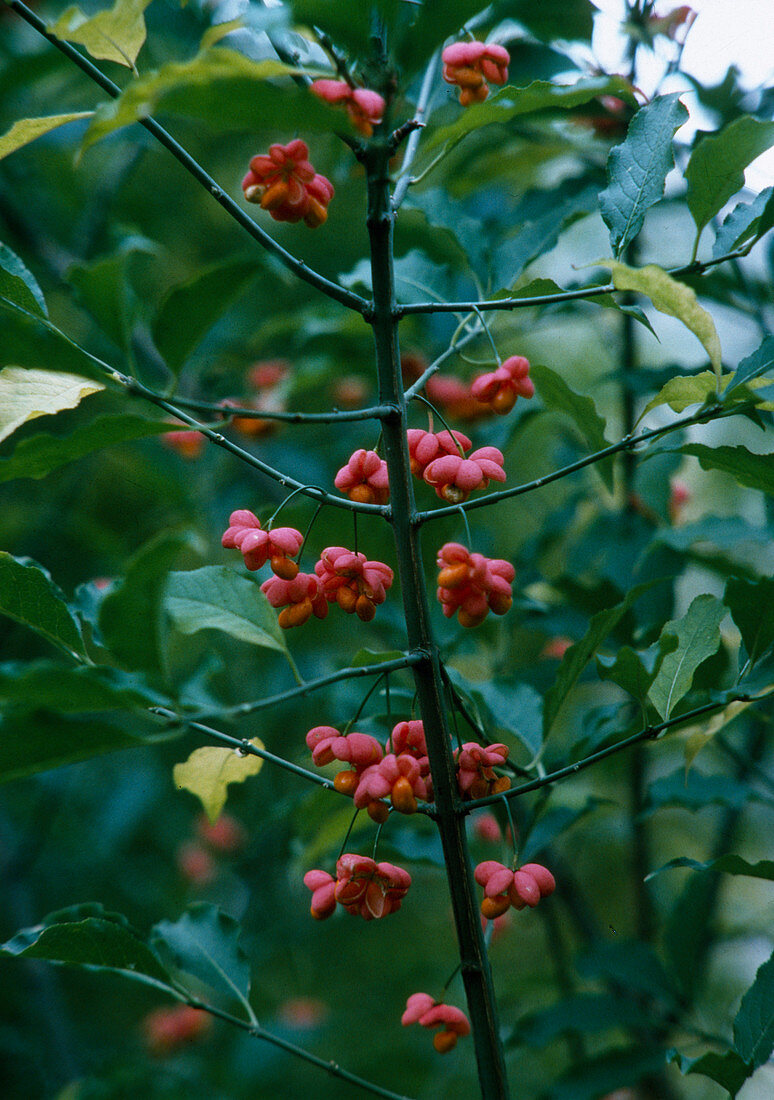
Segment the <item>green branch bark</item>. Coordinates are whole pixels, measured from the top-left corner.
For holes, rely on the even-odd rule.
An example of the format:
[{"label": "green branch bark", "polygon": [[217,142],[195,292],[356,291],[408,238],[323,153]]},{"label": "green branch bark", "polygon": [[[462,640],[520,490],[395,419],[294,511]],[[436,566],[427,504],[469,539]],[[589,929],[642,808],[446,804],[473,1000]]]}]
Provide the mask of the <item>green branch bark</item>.
[{"label": "green branch bark", "polygon": [[482,1097],[486,1100],[507,1100],[509,1093],[490,967],[482,932],[462,814],[460,809],[445,706],[440,661],[430,622],[406,436],[406,413],[401,375],[394,283],[392,235],[394,221],[388,176],[389,146],[374,142],[363,155],[368,181],[367,223],[370,240],[374,305],[367,318],[373,326],[380,403],[395,407],[395,412],[383,418],[383,445],[389,473],[393,529],[409,646],[425,655],[413,668],[420,712],[423,719],[435,797],[435,817],[442,841],[461,959],[461,969],[472,1025]]}]

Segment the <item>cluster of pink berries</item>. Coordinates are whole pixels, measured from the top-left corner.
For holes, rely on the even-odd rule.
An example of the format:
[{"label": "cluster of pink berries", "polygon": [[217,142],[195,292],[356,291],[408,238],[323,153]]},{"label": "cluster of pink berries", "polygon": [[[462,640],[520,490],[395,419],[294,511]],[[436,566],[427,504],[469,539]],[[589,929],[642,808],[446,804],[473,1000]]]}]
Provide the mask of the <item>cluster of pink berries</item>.
[{"label": "cluster of pink berries", "polygon": [[515,871],[494,860],[488,860],[479,864],[475,869],[474,876],[477,883],[484,887],[484,896],[481,906],[481,913],[487,920],[493,920],[505,913],[510,907],[520,910],[527,906],[534,908],[543,897],[547,897],[554,892],[556,884],[554,877],[550,871],[542,865],[534,863],[525,864]]},{"label": "cluster of pink berries", "polygon": [[[388,801],[396,811],[410,815],[417,811],[419,801],[433,801],[433,790],[423,724],[420,720],[397,722],[384,748],[373,736],[354,731],[346,734],[331,726],[316,726],[308,731],[305,741],[317,766],[324,766],[336,760],[350,765],[335,777],[334,786],[339,792],[352,796],[357,809],[365,809],[374,821],[382,824],[389,815]],[[502,792],[510,788],[510,778],[496,775],[492,768],[504,766],[509,750],[503,743],[486,746],[470,741],[454,751],[459,792],[463,798],[474,799]]]},{"label": "cluster of pink berries", "polygon": [[505,48],[497,44],[477,41],[456,42],[445,48],[442,53],[443,71],[443,78],[447,83],[457,85],[460,89],[459,101],[461,105],[465,106],[484,101],[490,92],[486,82],[501,85],[506,82],[508,75],[509,53]]},{"label": "cluster of pink berries", "polygon": [[303,624],[314,614],[317,618],[325,618],[330,603],[334,602],[347,613],[355,613],[363,621],[373,620],[376,606],[384,602],[393,581],[393,570],[382,562],[366,560],[365,555],[337,546],[324,549],[313,574],[300,573],[296,562],[291,559],[299,552],[303,542],[302,534],[294,528],[279,528],[264,532],[258,518],[249,510],[237,510],[231,514],[229,526],[222,537],[222,546],[241,550],[247,569],[258,570],[268,561],[275,575],[260,586],[272,607],[283,609],[278,618],[280,626],[286,629]]},{"label": "cluster of pink berries", "polygon": [[335,105],[343,106],[356,129],[366,137],[373,135],[373,127],[381,122],[386,105],[383,97],[372,90],[353,87],[345,81],[321,79],[311,83],[309,90],[321,99]]},{"label": "cluster of pink berries", "polygon": [[411,876],[403,869],[387,862],[377,863],[371,858],[352,853],[345,853],[338,860],[336,866],[336,878],[321,869],[310,870],[304,877],[304,884],[312,891],[311,914],[317,920],[327,919],[335,910],[337,903],[342,905],[350,915],[359,915],[365,920],[380,919],[398,910],[411,884]]},{"label": "cluster of pink berries", "polygon": [[275,143],[270,146],[268,154],[253,157],[242,183],[243,192],[247,201],[260,204],[275,220],[296,223],[302,221],[311,228],[320,227],[327,219],[327,207],[334,194],[334,187],[327,178],[316,173],[308,159],[309,149],[304,141],[296,139],[285,145]]},{"label": "cluster of pink berries", "polygon": [[437,559],[439,570],[437,596],[442,605],[444,615],[449,618],[456,612],[460,626],[473,627],[483,622],[490,610],[497,615],[504,615],[512,605],[512,583],[515,577],[515,568],[504,559],[490,559],[478,553],[472,553],[459,543],[446,543],[440,549]]},{"label": "cluster of pink berries", "polygon": [[429,994],[419,992],[413,994],[408,998],[406,1008],[400,1020],[404,1027],[417,1022],[421,1027],[431,1028],[442,1027],[433,1037],[433,1044],[438,1053],[446,1053],[454,1048],[459,1037],[468,1035],[471,1031],[469,1020],[460,1009],[434,1000]]}]

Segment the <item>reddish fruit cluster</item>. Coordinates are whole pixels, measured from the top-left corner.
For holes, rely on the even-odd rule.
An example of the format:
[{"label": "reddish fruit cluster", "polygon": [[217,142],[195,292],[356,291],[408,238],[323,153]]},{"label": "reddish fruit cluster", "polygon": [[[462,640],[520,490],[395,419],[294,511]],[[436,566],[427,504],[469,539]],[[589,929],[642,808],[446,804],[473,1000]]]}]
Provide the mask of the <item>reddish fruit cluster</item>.
[{"label": "reddish fruit cluster", "polygon": [[389,488],[387,464],[374,450],[359,449],[351,456],[346,465],[339,470],[333,483],[352,500],[361,503],[385,504],[389,498]]},{"label": "reddish fruit cluster", "polygon": [[311,228],[320,227],[327,219],[327,207],[334,194],[334,188],[327,178],[316,173],[308,159],[309,151],[305,141],[295,139],[286,145],[272,144],[267,155],[258,155],[252,158],[249,169],[241,184],[247,201],[260,204],[275,220],[296,223],[302,221]]},{"label": "reddish fruit cluster", "polygon": [[245,829],[241,823],[229,814],[222,813],[213,824],[206,815],[202,815],[197,819],[196,830],[198,835],[204,843],[217,852],[228,854],[237,852],[244,847],[247,837]]},{"label": "reddish fruit cluster", "polygon": [[510,563],[502,559],[490,559],[478,553],[472,553],[459,543],[445,543],[438,553],[437,562],[439,569],[437,596],[442,605],[444,616],[451,617],[456,611],[460,625],[467,627],[474,627],[483,621],[490,610],[497,615],[504,615],[512,605],[512,583],[515,577],[515,569]]},{"label": "reddish fruit cluster", "polygon": [[392,569],[382,562],[367,560],[364,554],[351,551],[343,547],[326,547],[315,567],[321,593],[328,602],[336,602],[346,613],[355,613],[364,623],[373,620],[376,606],[385,602],[387,590],[392,586],[394,575]]},{"label": "reddish fruit cluster", "polygon": [[303,535],[297,530],[289,527],[277,528],[267,532],[262,529],[260,520],[249,510],[241,509],[231,513],[228,527],[222,537],[222,545],[226,548],[238,548],[243,555],[246,567],[252,571],[258,570],[269,560],[273,572],[279,577],[285,580],[291,580],[299,574],[298,565],[290,559],[297,555],[303,543]]},{"label": "reddish fruit cluster", "polygon": [[504,84],[508,77],[509,52],[498,44],[476,41],[456,42],[444,49],[442,54],[443,68],[443,78],[447,83],[459,86],[460,92],[459,103],[464,106],[484,101],[489,93],[487,82],[499,85]]},{"label": "reddish fruit cluster", "polygon": [[373,820],[383,824],[389,813],[389,806],[382,800],[389,798],[395,810],[408,814],[416,812],[418,799],[432,801],[433,791],[422,721],[401,721],[394,727],[386,746],[392,750],[385,755],[378,741],[370,735],[354,732],[342,736],[333,726],[316,726],[306,734],[306,744],[312,750],[314,763],[320,766],[339,759],[352,767],[339,773],[333,782],[337,790],[352,797],[357,808],[366,809]]},{"label": "reddish fruit cluster", "polygon": [[[282,384],[290,373],[290,363],[282,359],[255,362],[247,371],[247,383],[250,388],[257,392],[245,401],[234,398],[225,398],[219,403],[225,408],[240,407],[248,407],[257,411],[274,412],[282,412],[285,408],[284,388]],[[278,421],[259,417],[236,416],[231,417],[230,426],[248,438],[260,438],[275,432],[278,426]]]},{"label": "reddish fruit cluster", "polygon": [[204,814],[196,822],[197,840],[192,840],[182,843],[177,850],[176,858],[179,871],[191,884],[197,887],[205,886],[216,878],[219,871],[218,862],[213,856],[229,855],[236,852],[243,847],[246,841],[246,833],[244,827],[234,818],[227,814],[223,814],[212,824]]},{"label": "reddish fruit cluster", "polygon": [[465,501],[473,490],[486,488],[491,480],[502,482],[506,480],[503,464],[503,455],[496,447],[481,447],[465,458],[464,452],[472,446],[470,439],[461,432],[448,430],[437,433],[427,432],[420,429],[410,429],[407,433],[412,472],[434,488],[438,496],[449,503],[456,504]]},{"label": "reddish fruit cluster", "polygon": [[336,863],[336,879],[327,872],[317,869],[310,870],[304,877],[304,884],[312,891],[311,914],[317,920],[327,919],[334,911],[338,902],[352,915],[359,915],[366,920],[379,919],[397,911],[411,884],[411,877],[405,870],[392,864],[384,862],[378,864],[371,858],[351,853],[344,853]]},{"label": "reddish fruit cluster", "polygon": [[528,360],[521,356],[512,356],[505,360],[497,370],[480,375],[471,384],[471,393],[476,400],[489,407],[497,414],[504,415],[510,412],[519,396],[529,399],[534,395],[535,388],[529,376],[530,365]]},{"label": "reddish fruit cluster", "polygon": [[366,137],[373,135],[373,127],[381,122],[386,104],[382,96],[371,90],[351,87],[347,82],[321,78],[310,85],[310,91],[322,99],[332,104],[344,106],[355,128]]},{"label": "reddish fruit cluster", "polygon": [[442,409],[451,417],[458,420],[470,422],[486,417],[492,413],[490,406],[483,404],[476,399],[469,386],[453,375],[443,375],[436,373],[429,378],[425,385],[425,393],[431,402]]},{"label": "reddish fruit cluster", "polygon": [[556,885],[554,877],[548,869],[541,865],[533,863],[526,864],[515,871],[496,861],[489,860],[481,863],[475,869],[474,876],[477,883],[484,887],[484,898],[481,905],[481,914],[491,921],[512,907],[519,910],[527,906],[534,908],[542,898],[552,894]]},{"label": "reddish fruit cluster", "polygon": [[509,751],[506,745],[498,743],[485,746],[475,742],[467,742],[455,751],[454,755],[457,766],[457,776],[459,789],[463,798],[476,799],[486,797],[493,794],[499,794],[510,788],[510,779],[505,776],[498,776],[492,769],[496,766],[503,766],[508,756]]},{"label": "reddish fruit cluster", "polygon": [[433,1044],[438,1053],[445,1053],[453,1049],[459,1037],[468,1035],[471,1029],[468,1019],[460,1009],[434,1000],[429,994],[419,992],[413,994],[408,998],[406,1008],[401,1018],[401,1023],[405,1026],[415,1023],[427,1028],[434,1028],[440,1025],[442,1029],[433,1036]]},{"label": "reddish fruit cluster", "polygon": [[284,629],[302,625],[314,614],[317,618],[324,619],[328,612],[328,602],[321,591],[318,579],[314,574],[298,573],[291,581],[275,576],[262,583],[261,590],[274,608],[283,608],[278,617],[278,624]]},{"label": "reddish fruit cluster", "polygon": [[200,1039],[209,1031],[212,1022],[210,1016],[204,1011],[188,1005],[181,1005],[171,1008],[163,1008],[152,1011],[145,1017],[142,1026],[146,1046],[152,1054],[162,1057],[171,1054],[182,1046]]}]

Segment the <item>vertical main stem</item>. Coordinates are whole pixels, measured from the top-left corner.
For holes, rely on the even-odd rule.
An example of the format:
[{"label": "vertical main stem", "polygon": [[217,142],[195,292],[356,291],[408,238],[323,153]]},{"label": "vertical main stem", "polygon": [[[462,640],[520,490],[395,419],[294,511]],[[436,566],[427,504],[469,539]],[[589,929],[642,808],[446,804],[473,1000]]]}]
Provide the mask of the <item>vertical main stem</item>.
[{"label": "vertical main stem", "polygon": [[374,306],[368,318],[374,333],[380,402],[394,409],[382,419],[384,453],[388,465],[393,529],[409,647],[423,651],[427,657],[413,668],[420,712],[424,724],[435,799],[435,815],[443,848],[460,954],[461,968],[473,1030],[482,1100],[507,1100],[509,1093],[491,973],[482,931],[463,819],[459,811],[457,786],[445,705],[439,655],[430,624],[428,600],[420,552],[419,535],[406,436],[406,411],[401,374],[394,283],[392,236],[394,215],[391,209],[388,170],[390,148],[373,142],[364,155],[368,186],[367,222],[370,240]]}]

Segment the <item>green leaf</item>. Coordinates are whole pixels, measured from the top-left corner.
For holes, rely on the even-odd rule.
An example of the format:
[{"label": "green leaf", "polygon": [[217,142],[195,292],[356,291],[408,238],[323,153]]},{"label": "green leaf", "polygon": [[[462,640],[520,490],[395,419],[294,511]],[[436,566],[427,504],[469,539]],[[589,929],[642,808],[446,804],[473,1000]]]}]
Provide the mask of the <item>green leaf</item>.
[{"label": "green leaf", "polygon": [[165,580],[170,568],[180,554],[191,542],[185,533],[166,533],[158,536],[140,549],[129,562],[125,576],[119,586],[107,594],[100,605],[99,626],[106,645],[118,659],[132,669],[143,669],[157,673],[161,666],[161,652],[159,636],[161,607]]},{"label": "green leaf", "polygon": [[699,340],[706,350],[715,373],[720,381],[722,370],[722,355],[720,343],[712,317],[699,304],[695,292],[689,287],[674,279],[661,268],[652,264],[636,270],[616,261],[603,260],[601,264],[611,269],[613,282],[617,289],[635,291],[649,297],[655,309],[664,314],[678,318]]},{"label": "green leaf", "polygon": [[730,610],[733,619],[740,632],[749,657],[753,664],[774,644],[774,579],[766,578],[753,582],[732,577],[727,581],[724,602]]},{"label": "green leaf", "polygon": [[380,663],[394,660],[405,656],[405,652],[398,650],[377,651],[366,648],[360,648],[349,662],[349,668],[363,667]]},{"label": "green leaf", "polygon": [[677,638],[677,647],[666,653],[648,695],[662,719],[667,719],[677,704],[690,689],[695,671],[703,661],[718,650],[721,640],[719,626],[727,611],[716,597],[705,594],[695,597],[684,618],[666,623],[662,631],[661,638],[668,639]]},{"label": "green leaf", "polygon": [[537,38],[549,42],[556,39],[574,41],[590,41],[593,28],[593,8],[589,0],[563,0],[562,5],[550,4],[535,4],[533,0],[510,0],[505,7],[509,16],[517,20]]},{"label": "green leaf", "polygon": [[[243,755],[230,748],[219,746],[205,746],[193,751],[185,762],[176,764],[173,769],[173,777],[176,786],[189,791],[199,799],[211,822],[216,822],[227,800],[227,786],[232,783],[240,783],[249,777],[259,773],[264,763],[262,758],[254,754]],[[258,737],[249,742],[262,751],[266,747]]]},{"label": "green leaf", "polygon": [[[558,373],[537,363],[530,368],[530,376],[533,380],[540,396],[548,409],[565,413],[572,419],[591,452],[598,452],[610,445],[605,437],[606,421],[599,415],[592,397],[576,394]],[[613,487],[613,474],[612,457],[595,464],[595,468],[611,492]]]},{"label": "green leaf", "polygon": [[681,453],[696,456],[703,470],[718,470],[733,476],[739,484],[774,495],[774,454],[760,454],[748,451],[744,446],[722,446],[712,447],[701,444],[688,443],[679,448]]},{"label": "green leaf", "polygon": [[21,306],[28,311],[47,317],[48,313],[44,297],[37,281],[21,260],[5,245],[0,242],[0,295]]},{"label": "green leaf", "polygon": [[638,419],[637,424],[653,409],[666,404],[674,411],[680,413],[692,405],[705,403],[717,395],[717,376],[711,371],[705,371],[691,376],[677,376],[669,380],[644,408]]},{"label": "green leaf", "polygon": [[44,366],[49,373],[82,372],[89,377],[101,380],[105,377],[105,365],[100,363],[88,352],[65,334],[37,311],[33,312],[7,297],[0,295],[0,321],[3,337],[0,347],[0,367],[12,366],[16,371],[23,367],[38,371]]},{"label": "green leaf", "polygon": [[158,724],[136,710],[93,717],[87,713],[73,715],[43,710],[32,712],[13,708],[0,718],[0,782],[6,782],[92,758],[110,752],[134,748],[180,735],[180,730],[159,730]]},{"label": "green leaf", "polygon": [[249,994],[250,984],[250,971],[248,959],[238,944],[240,929],[238,922],[212,905],[200,902],[190,906],[176,922],[163,921],[155,925],[151,934],[151,941],[154,947],[161,950],[162,958],[169,956],[175,968],[191,976],[217,991],[245,1002]]},{"label": "green leaf", "polygon": [[647,876],[646,881],[667,870],[678,868],[690,868],[699,872],[712,871],[726,873],[736,876],[742,876],[751,877],[774,881],[774,860],[763,860],[752,864],[735,854],[730,853],[716,859],[705,862],[701,862],[685,857],[679,857],[669,861]]},{"label": "green leaf", "polygon": [[576,682],[590,659],[623,617],[644,592],[651,588],[655,582],[650,581],[633,587],[622,602],[613,607],[601,610],[592,617],[587,633],[581,640],[570,647],[563,656],[553,684],[545,694],[543,732],[546,740],[565,699]]},{"label": "green leaf", "polygon": [[597,1054],[577,1063],[560,1078],[544,1095],[547,1100],[595,1100],[620,1088],[636,1084],[643,1079],[655,1077],[664,1067],[664,1052],[662,1048],[651,1046],[643,1041],[638,1044],[610,1050]]},{"label": "green leaf", "polygon": [[647,210],[663,197],[666,176],[674,165],[672,142],[675,132],[688,119],[688,112],[679,99],[679,92],[656,97],[637,111],[630,123],[624,142],[611,150],[608,160],[608,188],[599,195],[602,216],[610,231],[610,240],[616,255],[620,256],[627,246],[640,233]]},{"label": "green leaf", "polygon": [[157,112],[197,118],[216,126],[222,134],[225,127],[230,130],[254,130],[264,118],[282,118],[285,133],[301,127],[306,134],[312,131],[324,132],[346,127],[348,116],[325,103],[302,88],[269,82],[282,75],[298,75],[299,70],[273,59],[255,61],[228,48],[213,47],[184,62],[168,62],[158,69],[133,80],[119,97],[100,106],[82,142],[81,153],[114,131]]},{"label": "green leaf", "polygon": [[703,137],[692,153],[685,174],[688,187],[686,200],[699,234],[709,221],[744,184],[744,169],[774,143],[774,122],[765,122],[748,115],[736,119],[724,127],[718,134]]},{"label": "green leaf", "polygon": [[655,667],[647,668],[643,660],[643,655],[636,652],[629,646],[622,646],[613,657],[598,654],[596,658],[597,671],[601,679],[609,680],[617,684],[640,702],[644,702],[655,675]]},{"label": "green leaf", "polygon": [[646,805],[649,812],[668,805],[675,805],[694,811],[713,804],[740,809],[757,796],[747,783],[743,783],[729,776],[704,774],[692,768],[687,774],[683,767],[650,781],[646,795]]},{"label": "green leaf", "polygon": [[734,1023],[734,1040],[736,1049],[743,1061],[756,1068],[767,1062],[774,1049],[774,953],[758,970],[754,982],[743,998]]},{"label": "green leaf", "polygon": [[130,708],[145,708],[151,705],[169,704],[169,700],[147,686],[140,677],[111,667],[87,666],[72,668],[50,661],[42,660],[28,663],[10,662],[0,664],[0,701],[11,704],[20,709],[33,710],[44,708],[51,711],[71,713],[105,711]]},{"label": "green leaf", "polygon": [[524,683],[517,684],[474,682],[469,682],[464,686],[479,706],[483,706],[490,716],[492,724],[499,730],[509,733],[520,741],[535,758],[542,748],[542,714],[543,706],[541,696],[531,685]]},{"label": "green leaf", "polygon": [[136,235],[125,238],[116,252],[88,263],[74,264],[68,269],[67,278],[76,290],[79,301],[93,316],[101,328],[117,346],[126,351],[130,350],[132,333],[138,311],[139,302],[129,279],[129,268],[135,255],[139,253],[152,254],[157,251],[156,246],[146,238]]},{"label": "green leaf", "polygon": [[751,203],[738,203],[726,217],[716,234],[712,252],[713,258],[718,258],[739,247],[750,239],[757,240],[770,228],[770,214],[774,208],[774,188],[768,187],[759,193]]},{"label": "green leaf", "polygon": [[0,137],[0,160],[22,147],[51,131],[70,122],[92,117],[94,112],[86,111],[36,118],[29,118],[15,122],[7,132]]},{"label": "green leaf", "polygon": [[699,1074],[709,1078],[725,1088],[731,1097],[735,1097],[751,1073],[750,1068],[735,1051],[730,1050],[723,1053],[709,1052],[697,1058],[689,1058],[672,1049],[668,1055],[668,1060],[679,1067],[683,1075]]},{"label": "green leaf", "polygon": [[21,931],[2,946],[2,953],[12,956],[39,959],[101,971],[112,972],[168,990],[172,988],[172,978],[155,951],[150,948],[122,915],[106,911],[97,903],[75,907],[50,914],[41,924]]},{"label": "green leaf", "polygon": [[774,367],[774,336],[767,336],[760,347],[749,356],[740,362],[723,394],[724,400],[735,389],[740,386],[760,377]]},{"label": "green leaf", "polygon": [[29,420],[63,410],[76,407],[84,397],[105,389],[104,385],[79,376],[61,372],[42,370],[31,370],[10,366],[0,369],[0,440],[4,439]]},{"label": "green leaf", "polygon": [[205,269],[183,284],[173,287],[166,297],[153,323],[152,330],[155,344],[171,371],[177,374],[187,358],[248,282],[257,275],[259,268],[255,260],[225,262]]},{"label": "green leaf", "polygon": [[529,831],[524,842],[520,847],[519,858],[521,864],[531,862],[543,855],[546,849],[557,837],[562,836],[570,828],[597,810],[600,806],[611,805],[609,800],[590,795],[583,804],[577,807],[559,806],[543,812],[535,824]]},{"label": "green leaf", "polygon": [[617,937],[613,940],[596,940],[577,960],[577,969],[581,976],[614,985],[626,990],[635,997],[640,994],[661,1002],[671,1003],[674,999],[673,988],[661,962],[653,948],[644,942]]},{"label": "green leaf", "polygon": [[76,5],[67,9],[50,29],[50,33],[57,38],[83,45],[94,59],[114,61],[132,69],[146,38],[144,12],[151,0],[117,0],[112,9],[99,12],[90,18]]},{"label": "green leaf", "polygon": [[702,978],[704,963],[714,938],[714,931],[707,922],[707,916],[712,910],[717,889],[717,880],[710,874],[691,875],[671,908],[664,926],[663,943],[665,957],[685,997],[691,1000]]},{"label": "green leaf", "polygon": [[[512,235],[505,238],[495,251],[492,267],[503,285],[511,285],[531,261],[550,250],[556,245],[561,233],[586,215],[596,211],[598,204],[598,183],[583,177],[576,180],[564,181],[560,188],[528,191],[516,204],[511,215],[513,224],[518,227]],[[552,294],[561,290],[556,284],[546,280],[543,288],[530,287],[530,294]],[[514,296],[525,296],[526,288],[514,292]],[[481,243],[480,224],[477,232]]]},{"label": "green leaf", "polygon": [[40,479],[62,466],[103,448],[109,446],[167,432],[174,429],[174,425],[130,414],[110,415],[106,414],[78,427],[68,436],[55,436],[49,433],[42,433],[25,438],[7,458],[0,459],[0,482],[25,478]]},{"label": "green leaf", "polygon": [[27,626],[72,656],[81,657],[86,655],[79,624],[49,574],[39,565],[26,559],[16,559],[6,552],[0,552],[0,613]]},{"label": "green leaf", "polygon": [[512,1041],[508,1045],[525,1045],[542,1048],[560,1037],[575,1034],[591,1035],[610,1030],[617,1030],[623,1027],[646,1028],[653,1022],[644,1009],[633,1000],[608,994],[584,993],[572,996],[549,1007],[521,1018],[515,1026]]},{"label": "green leaf", "polygon": [[467,106],[456,121],[440,128],[430,135],[424,147],[426,154],[447,143],[456,144],[470,133],[490,124],[505,124],[525,115],[549,111],[568,110],[589,102],[603,95],[615,95],[631,101],[632,97],[631,86],[625,78],[619,76],[583,77],[570,86],[543,81],[535,81],[525,87],[506,86],[483,102]]},{"label": "green leaf", "polygon": [[164,609],[170,616],[176,628],[187,635],[203,629],[217,629],[239,639],[261,647],[287,652],[284,634],[278,624],[276,614],[257,583],[226,566],[208,566],[189,572],[176,572],[170,574],[164,590]]}]

